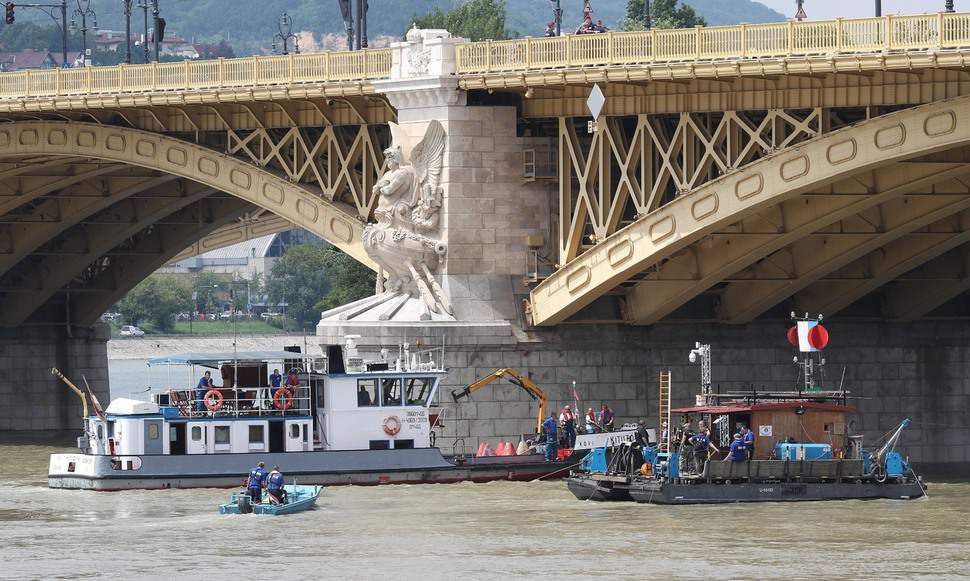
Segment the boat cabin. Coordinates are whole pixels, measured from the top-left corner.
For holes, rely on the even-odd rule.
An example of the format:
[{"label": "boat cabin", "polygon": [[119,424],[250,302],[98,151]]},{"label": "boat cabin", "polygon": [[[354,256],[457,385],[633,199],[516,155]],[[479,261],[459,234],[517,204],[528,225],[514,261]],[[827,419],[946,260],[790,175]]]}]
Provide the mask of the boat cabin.
[{"label": "boat cabin", "polygon": [[750,427],[754,434],[754,450],[753,459],[771,459],[776,452],[776,444],[788,442],[811,443],[829,445],[832,457],[841,457],[847,446],[846,414],[854,412],[852,406],[826,401],[792,400],[788,401],[742,402],[723,402],[712,405],[703,405],[673,409],[672,413],[681,414],[680,426],[689,420],[696,426],[696,420],[703,420],[711,430],[713,442],[720,448],[727,448],[742,426]]},{"label": "boat cabin", "polygon": [[[91,454],[117,456],[261,453],[349,450],[382,450],[432,447],[438,385],[447,372],[430,362],[419,363],[416,358],[403,357],[392,364],[385,362],[366,364],[361,361],[342,361],[330,371],[326,358],[313,358],[290,352],[243,352],[235,353],[198,353],[149,359],[150,370],[162,366],[188,368],[174,374],[167,368],[164,387],[154,387],[149,373],[150,402],[123,397],[113,400],[107,408],[86,419],[87,445]],[[214,386],[197,388],[205,370],[210,371]],[[274,387],[270,376],[275,368],[283,375],[279,387]]]}]

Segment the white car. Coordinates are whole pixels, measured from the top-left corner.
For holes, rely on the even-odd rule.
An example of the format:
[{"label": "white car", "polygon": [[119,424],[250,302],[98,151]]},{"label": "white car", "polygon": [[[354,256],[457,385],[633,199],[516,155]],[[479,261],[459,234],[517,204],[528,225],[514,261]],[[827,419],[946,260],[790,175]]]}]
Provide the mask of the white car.
[{"label": "white car", "polygon": [[145,332],[136,326],[129,325],[125,325],[121,327],[120,334],[123,337],[143,337],[145,334]]}]

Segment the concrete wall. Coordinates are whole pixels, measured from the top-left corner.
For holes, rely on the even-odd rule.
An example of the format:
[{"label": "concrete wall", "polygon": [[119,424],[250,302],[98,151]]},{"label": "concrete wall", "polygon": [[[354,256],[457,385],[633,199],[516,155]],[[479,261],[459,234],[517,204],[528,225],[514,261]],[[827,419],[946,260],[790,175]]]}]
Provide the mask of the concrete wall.
[{"label": "concrete wall", "polygon": [[105,407],[108,403],[108,381],[106,345],[110,332],[106,325],[100,324],[90,329],[73,329],[73,338],[67,338],[63,327],[26,327],[0,334],[0,372],[4,379],[0,383],[0,430],[55,430],[80,428],[81,404],[76,395],[50,372],[51,367],[56,367],[83,390],[82,374]]},{"label": "concrete wall", "polygon": [[[688,364],[687,355],[696,340],[712,344],[713,382],[725,389],[753,382],[757,387],[791,388],[797,372],[785,335],[789,324],[783,320],[742,326],[665,324],[644,328],[609,325],[565,325],[553,330],[514,335],[512,331],[485,327],[447,330],[447,365],[453,369],[440,401],[451,402],[450,390],[467,384],[502,366],[526,372],[550,395],[552,410],[572,401],[571,386],[574,379],[584,409],[607,401],[618,415],[618,423],[646,418],[649,425],[657,425],[657,376],[662,369],[672,370],[674,405],[691,405],[699,388],[699,366]],[[856,426],[870,443],[909,416],[914,424],[903,433],[902,446],[914,461],[926,463],[970,463],[970,325],[960,322],[922,322],[907,324],[838,321],[825,323],[833,338],[826,352],[828,385],[837,385],[845,364],[845,387],[857,398]],[[466,450],[475,450],[481,436],[494,445],[500,438],[518,441],[518,435],[534,430],[537,405],[521,391],[502,380],[448,411],[439,446],[449,451],[455,437],[463,437]],[[427,345],[439,345],[442,330],[422,340]],[[393,346],[393,338],[385,328],[384,345]]]}]

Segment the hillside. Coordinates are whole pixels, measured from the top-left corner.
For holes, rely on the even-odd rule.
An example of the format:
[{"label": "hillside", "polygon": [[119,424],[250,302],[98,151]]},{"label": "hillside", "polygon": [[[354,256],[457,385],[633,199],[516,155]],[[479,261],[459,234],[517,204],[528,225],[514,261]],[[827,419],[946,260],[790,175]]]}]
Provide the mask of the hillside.
[{"label": "hillside", "polygon": [[[228,39],[240,55],[267,51],[277,30],[277,19],[284,10],[292,17],[294,29],[311,31],[318,36],[328,33],[341,34],[343,28],[337,0],[163,0],[160,4],[169,29],[186,38],[206,41]],[[414,15],[425,14],[435,6],[448,9],[461,0],[371,0],[368,20],[370,36],[399,35],[408,28]],[[689,4],[712,25],[783,20],[783,15],[751,0],[688,0]],[[521,35],[540,35],[551,17],[549,0],[507,0],[508,10],[507,28]],[[91,6],[97,13],[99,26],[118,30],[123,28],[123,18],[117,0],[92,0]],[[622,0],[593,0],[595,15],[614,28],[624,14],[626,3]],[[569,29],[579,23],[582,3],[578,0],[563,0],[564,28]],[[28,20],[43,24],[49,23],[48,17],[35,10],[18,7],[17,22]],[[133,28],[140,31],[141,13],[136,11],[133,17]]]}]

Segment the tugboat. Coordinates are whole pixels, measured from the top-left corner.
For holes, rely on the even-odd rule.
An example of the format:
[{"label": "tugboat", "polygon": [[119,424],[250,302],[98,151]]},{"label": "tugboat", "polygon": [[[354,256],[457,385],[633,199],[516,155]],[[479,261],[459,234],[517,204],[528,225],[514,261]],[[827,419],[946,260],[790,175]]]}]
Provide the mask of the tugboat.
[{"label": "tugboat", "polygon": [[[845,419],[856,410],[848,404],[849,394],[841,384],[835,390],[823,390],[816,378],[823,375],[825,360],[820,354],[828,342],[828,333],[821,324],[822,316],[796,318],[788,333],[789,341],[800,350],[794,361],[801,367],[798,383],[793,391],[741,391],[715,394],[711,387],[710,346],[697,343],[689,361],[701,363],[701,391],[694,406],[670,409],[670,372],[661,373],[659,403],[662,426],[658,446],[624,445],[594,449],[582,462],[581,467],[565,480],[569,489],[578,499],[602,501],[632,501],[656,504],[699,504],[860,499],[915,499],[925,496],[925,487],[906,457],[897,450],[897,443],[911,419],[905,418],[874,451],[863,446],[863,436],[848,434],[852,424]],[[736,439],[734,458],[711,454],[710,450],[726,448]],[[739,432],[749,428],[753,436],[745,447]],[[680,429],[671,429],[673,413],[681,414]]]},{"label": "tugboat", "polygon": [[[396,359],[390,360],[385,349],[376,361],[365,361],[358,353],[353,336],[343,345],[327,346],[327,357],[315,358],[292,352],[241,352],[194,354],[150,359],[149,366],[180,365],[189,368],[186,385],[196,385],[198,367],[218,372],[224,387],[211,387],[204,391],[172,388],[152,395],[151,402],[117,397],[103,411],[94,397],[69,384],[85,405],[90,400],[96,413],[84,416],[84,435],[78,438],[79,453],[51,454],[48,481],[50,488],[113,490],[236,486],[258,461],[279,465],[305,485],[483,482],[565,476],[584,451],[547,463],[539,453],[481,457],[465,456],[458,446],[447,456],[435,445],[435,429],[441,427],[440,412],[435,406],[440,383],[448,372],[433,361],[433,352],[415,353],[402,345]],[[282,382],[269,376],[272,361],[291,374]]]}]

